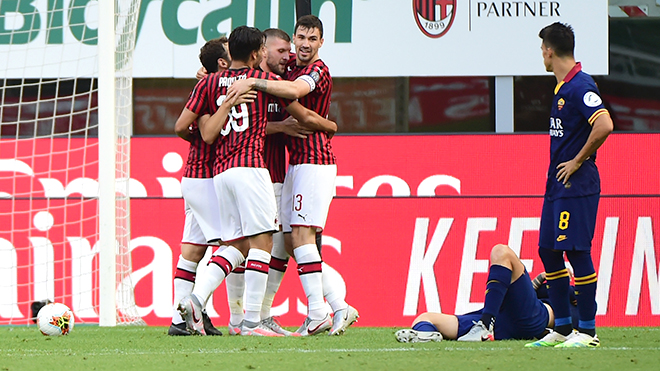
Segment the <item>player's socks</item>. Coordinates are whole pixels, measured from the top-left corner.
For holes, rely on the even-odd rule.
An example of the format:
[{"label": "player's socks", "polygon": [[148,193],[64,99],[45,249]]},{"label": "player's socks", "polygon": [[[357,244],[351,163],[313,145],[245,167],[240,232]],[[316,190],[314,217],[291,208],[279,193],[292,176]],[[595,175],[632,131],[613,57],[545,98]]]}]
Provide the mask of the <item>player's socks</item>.
[{"label": "player's socks", "polygon": [[485,301],[481,319],[482,323],[491,329],[493,328],[495,320],[511,282],[512,272],[509,268],[500,265],[494,264],[489,267],[489,273],[486,288]]},{"label": "player's socks", "polygon": [[294,253],[298,266],[297,270],[304,290],[308,299],[308,317],[314,320],[324,319],[327,314],[323,294],[322,271],[322,262],[316,244],[306,244],[294,249]]},{"label": "player's socks", "polygon": [[241,264],[232,271],[225,279],[227,293],[227,297],[230,313],[229,323],[234,324],[240,324],[244,317],[243,299],[245,288],[245,280],[244,276],[245,268],[244,264]]},{"label": "player's socks", "polygon": [[589,335],[593,338],[596,334],[595,325],[596,303],[595,298],[597,283],[597,278],[591,257],[590,251],[569,251],[567,256],[575,272],[575,295],[577,302],[579,317],[578,331]]},{"label": "player's socks", "polygon": [[324,269],[322,275],[323,295],[325,299],[330,306],[333,312],[348,308],[348,305],[345,300],[346,293],[341,276],[335,272]]},{"label": "player's socks", "polygon": [[262,319],[269,318],[274,298],[280,286],[288,265],[288,259],[286,260],[280,259],[272,256],[269,266],[268,276],[265,294],[261,309],[261,315]]},{"label": "player's socks", "polygon": [[579,332],[587,334],[593,337],[597,336],[596,335],[595,324],[595,320],[593,321],[579,321],[578,330]]},{"label": "player's socks", "polygon": [[253,248],[249,250],[246,263],[245,274],[245,289],[246,293],[245,302],[245,314],[244,321],[251,323],[257,323],[261,321],[260,314],[268,278],[269,265],[271,258],[270,252]]},{"label": "player's socks", "polygon": [[289,256],[284,247],[284,237],[282,232],[273,234],[273,248],[271,252],[271,258],[269,266],[267,285],[261,309],[261,318],[265,319],[269,318],[274,298],[280,286],[288,265]]},{"label": "player's socks", "polygon": [[322,232],[317,232],[315,238],[315,242],[320,255],[322,260],[322,245],[323,247],[322,238]]},{"label": "player's socks", "polygon": [[564,262],[563,251],[553,250],[539,247],[539,255],[544,265],[546,271],[546,275],[548,294],[555,316],[555,325],[554,330],[562,335],[567,336],[572,332],[572,324],[570,308],[570,279],[569,274]]},{"label": "player's socks", "polygon": [[554,327],[554,331],[564,336],[566,336],[570,335],[573,330],[572,321],[570,317],[565,317],[563,318],[556,318],[555,321]]},{"label": "player's socks", "polygon": [[427,321],[421,321],[417,323],[412,327],[413,330],[427,332],[438,332],[438,330],[436,326],[431,323]]},{"label": "player's socks", "polygon": [[217,255],[212,256],[206,269],[204,270],[203,275],[197,278],[193,292],[202,304],[204,306],[211,294],[222,282],[231,271],[246,259],[239,250],[232,246],[228,246]]},{"label": "player's socks", "polygon": [[172,323],[176,325],[185,322],[177,309],[178,303],[185,297],[191,294],[193,290],[196,274],[196,270],[198,263],[185,259],[181,254],[178,260],[175,274],[173,282],[174,288],[174,302]]},{"label": "player's socks", "polygon": [[[348,308],[348,305],[345,300],[345,288],[341,276],[337,274],[323,272],[322,276],[323,294],[326,301],[330,306],[333,312]],[[322,233],[316,233],[315,240],[316,245],[322,260]]]}]

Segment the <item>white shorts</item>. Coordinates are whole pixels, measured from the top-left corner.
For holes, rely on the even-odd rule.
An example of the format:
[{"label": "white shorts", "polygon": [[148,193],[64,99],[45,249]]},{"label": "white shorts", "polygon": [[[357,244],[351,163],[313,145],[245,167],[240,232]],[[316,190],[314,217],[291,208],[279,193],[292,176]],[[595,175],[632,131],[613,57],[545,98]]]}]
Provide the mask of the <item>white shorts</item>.
[{"label": "white shorts", "polygon": [[316,227],[317,231],[322,231],[325,226],[329,209],[335,190],[335,180],[337,173],[337,165],[331,165],[300,164],[301,165],[289,165],[282,191],[281,211],[280,215],[284,232],[291,232],[293,226],[299,226]]},{"label": "white shorts", "polygon": [[220,217],[220,226],[223,242],[231,242],[246,237],[254,236],[266,232],[275,232],[277,229],[275,224],[277,209],[273,187],[268,169],[262,168],[238,167],[229,169],[217,175],[213,179],[219,204],[222,210]]},{"label": "white shorts", "polygon": [[191,209],[187,203],[185,203],[185,220],[184,225],[183,236],[181,242],[184,244],[203,245],[207,245],[207,240],[200,227]]},{"label": "white shorts", "polygon": [[276,203],[276,208],[277,212],[276,219],[276,228],[279,230],[282,226],[280,217],[281,213],[281,200],[283,183],[273,183],[274,195],[275,195]]},{"label": "white shorts", "polygon": [[[219,208],[212,178],[184,178],[181,179],[181,189],[183,197],[185,201],[186,219],[184,230],[184,242],[200,243],[199,242],[185,241],[186,238],[198,240],[200,239],[194,230],[196,225],[200,230],[203,235],[204,243],[208,241],[216,240],[221,237],[220,226],[220,208]],[[188,228],[194,229],[187,233]]]}]

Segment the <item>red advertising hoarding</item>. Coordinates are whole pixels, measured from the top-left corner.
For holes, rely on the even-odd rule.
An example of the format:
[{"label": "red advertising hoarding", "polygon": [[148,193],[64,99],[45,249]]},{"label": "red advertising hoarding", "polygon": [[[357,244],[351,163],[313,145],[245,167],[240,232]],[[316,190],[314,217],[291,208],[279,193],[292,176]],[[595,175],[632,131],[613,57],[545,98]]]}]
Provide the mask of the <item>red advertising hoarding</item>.
[{"label": "red advertising hoarding", "polygon": [[[360,310],[360,326],[407,326],[419,312],[431,310],[457,314],[478,308],[482,303],[489,251],[495,243],[507,243],[518,252],[533,276],[543,270],[537,252],[539,218],[549,150],[547,135],[427,135],[423,136],[338,136],[332,140],[338,159],[337,197],[333,201],[324,236],[324,258],[329,272],[339,274],[345,283],[347,301]],[[599,326],[660,326],[660,281],[657,269],[660,250],[660,158],[655,152],[660,142],[660,134],[612,134],[597,156],[602,180],[602,193],[592,253],[599,274],[597,322]],[[176,138],[134,138],[132,143],[131,200],[133,276],[137,306],[149,325],[168,325],[172,311],[172,277],[176,263],[183,226],[183,203],[177,189],[188,144]],[[10,187],[17,184],[37,190],[57,179],[70,196],[52,197],[31,203],[27,200],[0,200],[3,226],[10,222],[5,210],[9,201],[27,225],[35,212],[50,211],[56,223],[46,234],[35,230],[4,231],[0,236],[15,245],[29,245],[28,239],[43,237],[55,246],[55,296],[68,295],[73,285],[87,284],[85,279],[69,278],[83,251],[94,253],[95,242],[78,238],[96,225],[94,200],[83,207],[84,222],[58,227],[81,216],[66,212],[74,203],[77,176],[63,173],[42,174],[34,163],[34,176],[13,183],[0,177],[0,191],[9,193],[21,191]],[[284,325],[295,326],[303,321],[305,297],[295,271],[290,267],[273,307]],[[33,299],[31,251],[18,252],[17,282],[20,302],[28,302]],[[225,324],[228,314],[224,284],[214,295],[212,315],[216,324]],[[3,140],[0,155],[3,160],[21,150],[8,150]],[[95,170],[75,173],[92,178]],[[91,315],[80,319],[90,322],[98,320]],[[96,287],[96,278],[90,277],[91,286]],[[97,264],[95,256],[87,265]]]}]

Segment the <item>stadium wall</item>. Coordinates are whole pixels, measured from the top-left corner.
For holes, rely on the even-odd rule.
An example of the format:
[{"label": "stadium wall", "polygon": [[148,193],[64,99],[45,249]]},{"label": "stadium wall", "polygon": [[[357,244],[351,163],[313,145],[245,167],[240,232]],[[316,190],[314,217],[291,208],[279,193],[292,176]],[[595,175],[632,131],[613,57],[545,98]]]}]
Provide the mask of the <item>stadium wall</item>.
[{"label": "stadium wall", "polygon": [[[418,313],[429,310],[458,313],[477,309],[483,300],[489,250],[495,243],[507,243],[519,253],[533,277],[543,270],[537,255],[538,230],[549,148],[547,135],[409,135],[401,136],[337,136],[333,141],[339,168],[335,198],[324,234],[325,270],[341,276],[346,286],[347,301],[360,310],[360,326],[407,326]],[[601,326],[660,326],[660,164],[656,153],[660,134],[612,134],[597,156],[603,188],[593,245],[594,261],[599,273],[597,325]],[[149,325],[169,325],[171,315],[172,281],[183,225],[183,203],[178,186],[187,154],[187,143],[178,138],[133,138],[131,184],[133,282],[139,311]],[[63,206],[93,192],[96,180],[80,178],[75,167],[68,174],[53,174],[51,179],[35,179],[23,165],[10,161],[16,152],[0,145],[0,171],[15,171],[17,185],[44,190],[43,199],[30,206],[27,201],[15,200],[27,210],[51,212],[57,226],[41,233],[54,245],[56,296],[71,290],[75,280],[89,280],[95,289],[98,285],[95,277],[82,274],[72,279],[61,279],[75,269],[84,273],[87,266],[98,263],[96,258],[86,262],[73,259],[84,251],[93,251],[96,242],[80,238],[83,230],[96,228],[96,209],[90,206],[81,225],[58,227],[60,221],[70,217]],[[304,295],[292,263],[273,305],[284,325],[296,326],[305,318]],[[17,275],[19,303],[32,301],[30,251],[17,253]],[[228,314],[224,285],[216,293],[210,313],[217,325],[225,324]],[[41,148],[60,145],[57,139],[42,142]],[[74,143],[70,148],[70,156],[82,155]],[[3,250],[11,244],[0,231]],[[10,271],[0,269],[0,279],[10,282],[5,275]],[[79,318],[83,322],[98,322],[98,317]],[[27,166],[36,171],[41,165],[38,161]],[[25,317],[30,314],[27,305],[20,308]],[[11,201],[0,199],[0,207]],[[0,191],[9,188],[0,183]],[[8,322],[0,316],[0,324]]]}]

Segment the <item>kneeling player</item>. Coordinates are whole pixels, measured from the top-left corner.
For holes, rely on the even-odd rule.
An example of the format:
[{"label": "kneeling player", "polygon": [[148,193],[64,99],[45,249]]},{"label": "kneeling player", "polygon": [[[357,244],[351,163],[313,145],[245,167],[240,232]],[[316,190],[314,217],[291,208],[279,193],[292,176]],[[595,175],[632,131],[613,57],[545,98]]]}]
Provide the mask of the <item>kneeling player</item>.
[{"label": "kneeling player", "polygon": [[440,313],[423,313],[414,320],[412,328],[396,331],[396,337],[399,342],[417,342],[440,341],[444,339],[463,341],[486,341],[510,339],[530,339],[543,337],[547,329],[554,325],[554,315],[551,306],[538,297],[544,297],[545,289],[541,284],[546,278],[543,274],[532,281],[522,262],[507,245],[499,244],[492,248],[490,256],[490,265],[484,307],[480,310],[462,315],[452,315]]}]

